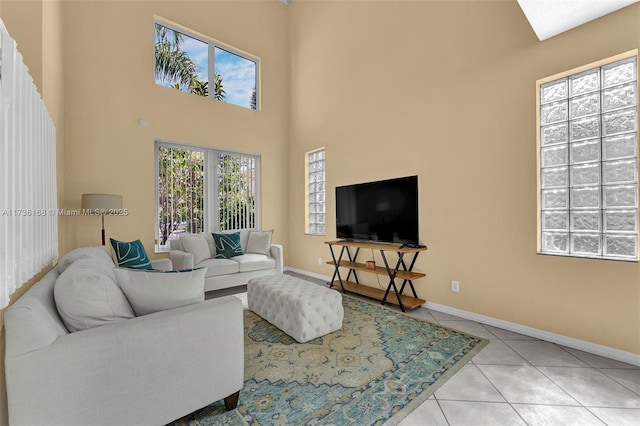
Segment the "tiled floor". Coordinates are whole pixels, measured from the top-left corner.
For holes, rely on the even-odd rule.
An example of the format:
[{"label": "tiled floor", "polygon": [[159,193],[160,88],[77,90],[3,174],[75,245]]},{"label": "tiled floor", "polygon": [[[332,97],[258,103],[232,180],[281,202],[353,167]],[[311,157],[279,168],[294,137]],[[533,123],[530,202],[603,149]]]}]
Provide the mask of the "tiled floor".
[{"label": "tiled floor", "polygon": [[448,425],[608,425],[613,426],[640,425],[640,368],[591,354],[423,308],[419,308],[411,314],[429,321],[489,339],[490,343],[464,367],[436,391],[433,396],[404,419],[401,426]]},{"label": "tiled floor", "polygon": [[[562,426],[579,425],[640,426],[640,368],[591,354],[421,307],[408,313],[431,322],[489,339],[490,343],[464,367],[444,384],[427,400],[401,422],[401,426],[452,425],[482,426],[487,425],[555,425]],[[298,275],[311,281],[319,281]]]}]

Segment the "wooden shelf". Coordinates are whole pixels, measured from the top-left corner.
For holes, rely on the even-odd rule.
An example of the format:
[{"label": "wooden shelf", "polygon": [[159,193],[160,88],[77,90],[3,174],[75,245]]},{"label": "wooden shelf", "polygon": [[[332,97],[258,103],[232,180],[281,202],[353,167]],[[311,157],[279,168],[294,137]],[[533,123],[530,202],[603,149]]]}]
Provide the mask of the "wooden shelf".
[{"label": "wooden shelf", "polygon": [[346,246],[351,247],[369,249],[377,250],[390,251],[400,253],[414,253],[426,250],[428,249],[425,247],[412,247],[402,246],[401,244],[387,243],[367,242],[355,241],[338,240],[334,241],[326,241],[325,244],[332,245]]},{"label": "wooden shelf", "polygon": [[[354,262],[344,261],[343,259],[338,266],[374,274],[386,276],[388,277],[388,273],[386,267],[377,266],[373,269],[367,268],[365,264]],[[427,276],[424,273],[412,272],[402,270],[397,270],[396,278],[402,279],[413,280]],[[331,261],[328,261],[327,264],[335,266],[335,262]]]},{"label": "wooden shelf", "polygon": [[[334,274],[329,285],[335,286],[339,289],[400,306],[401,310],[405,313],[405,308],[414,309],[424,304],[426,300],[418,299],[412,281],[425,276],[425,274],[412,271],[414,264],[419,252],[426,250],[426,247],[408,247],[397,244],[340,240],[324,242],[329,246],[333,261],[326,262],[334,267]],[[389,279],[386,290],[359,284],[354,282],[342,280],[339,270],[340,267],[349,269],[348,279],[353,272],[356,281],[358,281],[357,272],[362,272],[385,276]],[[360,249],[379,250],[385,266],[377,266],[373,268],[367,268],[366,264],[356,262]],[[397,254],[397,259],[395,266],[387,268],[388,262],[385,252],[393,252]],[[408,288],[415,297],[405,296],[398,293],[404,284],[408,284]],[[334,251],[334,246],[341,246],[340,253],[337,258]],[[413,255],[413,260],[405,262],[405,254]],[[356,248],[353,257],[349,248]],[[396,283],[396,279],[405,280],[402,284]],[[346,253],[349,260],[341,260]]]},{"label": "wooden shelf", "polygon": [[[343,281],[343,286],[346,291],[374,299],[379,300],[383,299],[385,291],[381,289],[359,284],[349,281]],[[423,305],[427,301],[409,296],[402,295],[400,297],[402,304],[405,308],[414,309]],[[394,292],[390,291],[387,297],[386,302],[396,305],[400,305]],[[331,285],[338,290],[341,290],[340,282],[337,280],[327,284]],[[386,276],[386,270],[384,274]]]}]

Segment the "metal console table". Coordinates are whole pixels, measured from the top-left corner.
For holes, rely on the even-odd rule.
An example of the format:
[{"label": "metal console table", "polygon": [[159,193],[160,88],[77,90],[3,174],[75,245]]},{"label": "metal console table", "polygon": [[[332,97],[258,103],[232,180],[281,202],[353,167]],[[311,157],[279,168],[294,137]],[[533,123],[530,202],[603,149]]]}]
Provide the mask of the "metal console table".
[{"label": "metal console table", "polygon": [[[425,276],[425,274],[412,271],[419,253],[426,250],[426,247],[412,247],[396,244],[389,244],[369,242],[345,241],[325,241],[329,247],[333,261],[326,262],[335,267],[332,279],[329,284],[330,288],[339,284],[342,291],[354,293],[382,301],[383,306],[386,302],[397,305],[405,312],[405,308],[414,309],[427,302],[417,297],[412,281]],[[386,291],[372,287],[360,284],[357,272],[364,272],[387,276],[389,280]],[[358,263],[357,258],[361,249],[369,249],[379,251],[384,263],[384,267],[380,266],[368,269],[366,263]],[[391,267],[384,252],[395,252],[398,257],[395,267]],[[346,279],[341,278],[340,270],[341,266],[349,269]],[[402,295],[407,284],[414,297]],[[405,255],[413,255],[408,268],[405,260]],[[399,290],[395,282],[396,278],[404,280]],[[336,246],[341,248],[337,259],[334,250]],[[353,255],[350,249],[355,249]],[[354,281],[349,281],[352,276]]]}]

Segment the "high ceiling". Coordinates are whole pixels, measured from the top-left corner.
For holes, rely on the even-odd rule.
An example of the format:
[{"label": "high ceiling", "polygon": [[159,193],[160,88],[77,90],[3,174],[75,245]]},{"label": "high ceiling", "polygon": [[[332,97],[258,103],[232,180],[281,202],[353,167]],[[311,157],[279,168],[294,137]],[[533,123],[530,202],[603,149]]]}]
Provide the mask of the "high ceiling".
[{"label": "high ceiling", "polygon": [[588,22],[627,6],[640,1],[640,0],[517,0],[520,6],[540,41],[544,40]]},{"label": "high ceiling", "polygon": [[[540,41],[544,40],[593,20],[639,1],[639,0],[517,0],[520,6]],[[285,4],[289,4],[292,0],[279,0]]]}]

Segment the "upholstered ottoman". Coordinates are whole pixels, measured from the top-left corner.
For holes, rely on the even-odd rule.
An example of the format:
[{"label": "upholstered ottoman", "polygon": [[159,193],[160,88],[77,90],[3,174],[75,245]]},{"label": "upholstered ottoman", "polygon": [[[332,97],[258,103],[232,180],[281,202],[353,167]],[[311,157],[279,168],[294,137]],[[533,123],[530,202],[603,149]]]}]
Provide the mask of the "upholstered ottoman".
[{"label": "upholstered ottoman", "polygon": [[247,285],[248,308],[301,343],[305,342],[338,330],[342,327],[344,311],[342,304],[342,295],[337,291],[284,274],[278,274],[254,278],[250,279]]}]

